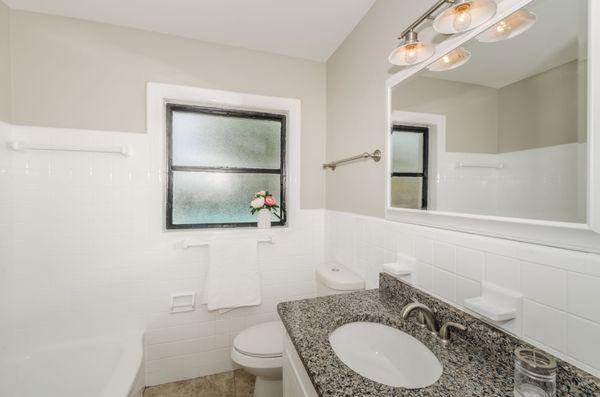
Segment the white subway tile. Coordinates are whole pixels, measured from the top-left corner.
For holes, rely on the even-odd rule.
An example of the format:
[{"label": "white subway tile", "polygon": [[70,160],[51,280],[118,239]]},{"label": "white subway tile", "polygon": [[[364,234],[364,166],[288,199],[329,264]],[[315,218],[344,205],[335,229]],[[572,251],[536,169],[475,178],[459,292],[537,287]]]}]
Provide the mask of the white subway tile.
[{"label": "white subway tile", "polygon": [[449,301],[454,302],[456,301],[456,282],[454,274],[434,267],[433,274],[433,287],[432,292]]},{"label": "white subway tile", "polygon": [[415,256],[417,260],[429,264],[434,264],[434,247],[433,240],[420,237],[415,237]]},{"label": "white subway tile", "polygon": [[584,268],[584,263],[586,259],[586,254],[574,251],[566,250],[552,247],[538,246],[531,244],[521,244],[517,253],[517,257],[525,261],[537,263],[546,266],[551,266],[571,271],[582,271]]},{"label": "white subway tile", "polygon": [[566,353],[567,327],[567,317],[566,313],[547,306],[541,305],[532,301],[525,299],[523,305],[523,335],[563,353]]},{"label": "white subway tile", "polygon": [[600,278],[574,273],[569,273],[568,278],[568,309],[570,313],[600,323],[600,298]]},{"label": "white subway tile", "polygon": [[507,257],[490,254],[486,254],[485,273],[485,280],[493,284],[515,291],[520,291],[520,263],[518,260]]},{"label": "white subway tile", "polygon": [[482,283],[458,276],[456,278],[456,304],[463,305],[464,300],[470,298],[477,297],[481,296],[481,284]]},{"label": "white subway tile", "polygon": [[581,362],[592,367],[600,372],[600,345],[599,341],[600,335],[600,324],[589,321],[575,316],[569,315],[567,333],[568,337],[567,348],[568,355]]},{"label": "white subway tile", "polygon": [[397,234],[397,251],[406,255],[414,256],[414,235],[407,232],[403,231],[398,233]]},{"label": "white subway tile", "polygon": [[485,261],[485,257],[482,252],[462,247],[456,247],[456,273],[460,275],[476,281],[481,281],[483,278],[483,272]]},{"label": "white subway tile", "polygon": [[420,262],[416,262],[416,285],[428,291],[432,291],[433,287],[433,266]]},{"label": "white subway tile", "polygon": [[434,265],[439,268],[453,273],[456,271],[455,264],[455,249],[453,245],[442,243],[436,242],[434,245]]},{"label": "white subway tile", "polygon": [[145,336],[145,341],[146,345],[172,342],[180,340],[199,338],[212,335],[214,332],[215,326],[214,322],[207,322],[203,323],[191,324],[173,327],[149,330]]},{"label": "white subway tile", "polygon": [[169,343],[150,345],[145,348],[146,360],[155,360],[178,356],[208,351],[217,347],[217,337],[207,337],[198,339],[188,340]]},{"label": "white subway tile", "polygon": [[566,310],[567,304],[567,272],[550,267],[524,262],[521,267],[521,271],[522,291],[525,297],[529,298],[543,304],[554,307],[561,310]]},{"label": "white subway tile", "polygon": [[584,256],[583,263],[583,269],[582,273],[598,277],[600,277],[600,255],[590,253]]}]

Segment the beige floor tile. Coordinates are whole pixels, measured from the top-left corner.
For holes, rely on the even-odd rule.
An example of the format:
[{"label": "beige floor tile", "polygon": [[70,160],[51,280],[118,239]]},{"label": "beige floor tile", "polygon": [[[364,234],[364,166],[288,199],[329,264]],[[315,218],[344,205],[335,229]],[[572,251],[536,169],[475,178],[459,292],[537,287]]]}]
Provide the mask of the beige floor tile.
[{"label": "beige floor tile", "polygon": [[236,371],[212,375],[200,378],[166,384],[147,388],[144,393],[144,397],[252,397],[254,386],[254,377],[241,370]]}]

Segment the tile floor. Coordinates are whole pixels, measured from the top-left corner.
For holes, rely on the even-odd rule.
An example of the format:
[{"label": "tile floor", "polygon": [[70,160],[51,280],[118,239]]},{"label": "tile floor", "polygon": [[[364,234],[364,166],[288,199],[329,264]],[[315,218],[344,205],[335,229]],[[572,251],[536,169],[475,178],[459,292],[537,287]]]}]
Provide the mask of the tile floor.
[{"label": "tile floor", "polygon": [[252,397],[254,389],[254,377],[240,369],[235,371],[212,375],[200,378],[177,382],[146,388],[144,393],[144,397]]}]

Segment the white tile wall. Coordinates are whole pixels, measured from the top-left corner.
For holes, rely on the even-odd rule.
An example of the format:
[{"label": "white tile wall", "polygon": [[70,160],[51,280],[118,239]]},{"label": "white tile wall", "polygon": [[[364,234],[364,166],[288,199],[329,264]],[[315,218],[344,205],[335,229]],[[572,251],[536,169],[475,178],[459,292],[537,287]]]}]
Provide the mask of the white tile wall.
[{"label": "white tile wall", "polygon": [[[520,317],[501,326],[519,338],[549,351],[596,376],[600,376],[600,308],[600,256],[497,239],[398,223],[352,214],[328,211],[326,215],[326,260],[338,260],[357,273],[372,279],[377,276],[369,273],[378,266],[382,258],[393,257],[397,251],[416,256],[416,275],[411,280],[416,286],[437,296],[460,308],[464,299],[480,295],[481,281],[486,280],[520,292],[524,295]],[[385,230],[385,241],[397,241],[396,246],[381,243],[367,237],[362,231],[368,228],[373,234],[378,230]],[[381,255],[363,254],[382,250]]]},{"label": "white tile wall", "polygon": [[485,261],[485,256],[483,252],[460,247],[456,247],[456,273],[460,275],[475,281],[481,281],[483,277],[483,272]]},{"label": "white tile wall", "polygon": [[[23,350],[34,345],[65,339],[103,334],[131,327],[147,329],[145,344],[146,378],[149,385],[221,372],[233,368],[229,353],[233,337],[241,330],[256,323],[277,319],[276,304],[286,299],[315,296],[314,267],[323,261],[324,215],[322,210],[300,211],[289,228],[269,231],[276,241],[275,245],[263,244],[259,245],[259,260],[262,272],[263,304],[257,307],[235,310],[224,315],[210,313],[202,306],[192,313],[169,314],[170,293],[193,290],[200,296],[209,258],[209,247],[184,250],[181,244],[184,239],[208,240],[214,232],[164,232],[162,226],[162,178],[160,161],[150,158],[150,144],[147,134],[140,134],[19,127],[0,126],[0,305],[0,324],[10,324],[0,328],[0,353]],[[15,152],[7,150],[5,143],[11,136],[25,142],[97,146],[129,146],[134,154],[130,157],[98,154],[43,152]],[[231,236],[257,234],[256,230],[227,231]]]},{"label": "white tile wall", "polygon": [[[529,217],[537,219],[548,219],[572,222],[585,219],[585,189],[581,189],[581,180],[586,178],[585,165],[587,158],[587,145],[583,143],[574,143],[548,147],[497,154],[442,152],[439,162],[439,182],[437,186],[437,210],[442,211],[518,217]],[[488,163],[493,164],[502,163],[506,166],[502,170],[475,168],[455,168],[456,161]]]}]

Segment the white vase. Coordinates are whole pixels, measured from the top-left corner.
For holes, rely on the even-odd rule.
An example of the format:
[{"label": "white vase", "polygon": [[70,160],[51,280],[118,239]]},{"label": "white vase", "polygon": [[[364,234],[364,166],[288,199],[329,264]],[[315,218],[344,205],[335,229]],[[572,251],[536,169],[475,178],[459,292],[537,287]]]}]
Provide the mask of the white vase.
[{"label": "white vase", "polygon": [[258,211],[257,220],[259,230],[260,229],[267,229],[271,228],[271,214],[270,210],[266,209],[262,209]]}]

